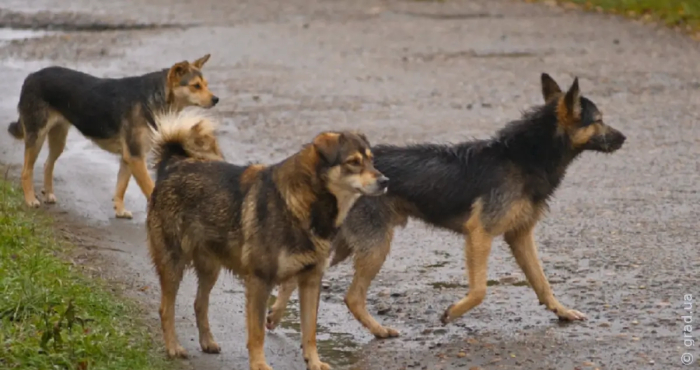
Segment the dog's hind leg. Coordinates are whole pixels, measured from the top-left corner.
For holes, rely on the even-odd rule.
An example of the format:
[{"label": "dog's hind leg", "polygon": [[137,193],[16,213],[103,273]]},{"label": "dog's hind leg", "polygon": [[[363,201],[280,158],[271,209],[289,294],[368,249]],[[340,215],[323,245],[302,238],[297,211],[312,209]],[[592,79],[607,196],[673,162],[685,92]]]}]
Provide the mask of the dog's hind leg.
[{"label": "dog's hind leg", "polygon": [[48,134],[48,139],[49,153],[44,166],[44,202],[50,204],[56,203],[56,198],[54,194],[53,183],[53,172],[55,163],[62,153],[65,147],[67,137],[70,124],[66,122],[60,122],[51,128]]},{"label": "dog's hind leg", "polygon": [[120,162],[120,166],[119,171],[117,177],[117,182],[115,194],[113,198],[113,203],[116,217],[119,218],[132,219],[132,213],[124,208],[124,198],[128,185],[130,179],[132,174],[129,165],[123,158]]},{"label": "dog's hind leg", "polygon": [[266,307],[273,285],[253,274],[246,277],[246,323],[248,335],[247,344],[249,355],[250,370],[273,370],[267,363],[264,351],[265,327],[265,317]]},{"label": "dog's hind leg", "polygon": [[466,230],[465,257],[469,280],[469,291],[466,297],[447,308],[441,318],[441,323],[446,324],[461,316],[478,305],[484,300],[487,290],[487,269],[488,259],[491,249],[493,237],[485,230],[479,219],[480,213],[476,212],[467,223]]},{"label": "dog's hind leg", "polygon": [[280,323],[290,299],[297,286],[297,282],[296,278],[293,278],[279,285],[277,297],[273,305],[268,312],[266,323],[267,330],[274,330]]},{"label": "dog's hind leg", "polygon": [[[167,257],[161,256],[158,262],[155,263],[157,272],[160,278],[161,294],[161,303],[159,311],[166,349],[169,357],[174,357],[187,358],[187,352],[179,343],[175,329],[175,308],[176,298],[183,275],[184,267],[174,261],[169,261]],[[155,250],[152,246],[150,250]]]},{"label": "dog's hind leg", "polygon": [[540,303],[544,305],[553,312],[560,318],[566,320],[583,320],[587,317],[582,313],[578,311],[569,309],[562,305],[554,296],[540,263],[533,234],[533,227],[525,230],[506,233],[504,237],[512,252],[518,264],[536,293]]},{"label": "dog's hind leg", "polygon": [[383,237],[376,241],[370,240],[371,245],[368,245],[361,248],[355,248],[354,264],[355,272],[351,285],[346,295],[345,300],[346,305],[357,320],[377,338],[388,338],[400,336],[398,330],[383,326],[376,321],[368,311],[366,306],[367,292],[372,281],[376,276],[380,270],[390,250],[390,247],[393,236],[393,230],[388,229]]},{"label": "dog's hind leg", "polygon": [[307,370],[329,370],[330,366],[320,360],[318,353],[316,340],[317,330],[317,319],[319,304],[321,281],[325,267],[316,267],[314,270],[304,273],[298,277],[299,287],[300,312],[302,339],[303,357],[307,364]]},{"label": "dog's hind leg", "polygon": [[44,142],[46,136],[45,132],[39,131],[33,131],[29,132],[25,132],[25,145],[24,162],[21,177],[21,182],[24,194],[26,204],[31,207],[35,208],[40,206],[40,203],[35,194],[33,182],[33,173],[35,164]]},{"label": "dog's hind leg", "polygon": [[202,351],[206,353],[220,353],[220,347],[214,339],[210,329],[208,314],[210,293],[212,289],[217,281],[221,268],[220,264],[212,258],[207,258],[206,255],[199,254],[194,257],[194,265],[198,280],[198,288],[194,306],[199,334],[199,340]]}]

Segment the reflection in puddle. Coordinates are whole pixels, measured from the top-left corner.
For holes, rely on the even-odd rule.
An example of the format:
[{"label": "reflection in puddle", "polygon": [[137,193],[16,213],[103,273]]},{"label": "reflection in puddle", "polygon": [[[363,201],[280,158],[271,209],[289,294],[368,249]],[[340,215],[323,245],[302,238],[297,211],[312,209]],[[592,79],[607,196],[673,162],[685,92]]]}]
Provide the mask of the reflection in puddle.
[{"label": "reflection in puddle", "polygon": [[[322,360],[330,364],[331,366],[341,368],[352,365],[360,359],[356,356],[358,345],[351,334],[330,332],[329,329],[319,324],[317,327],[317,344],[319,354]],[[291,300],[288,306],[284,316],[279,326],[285,330],[284,334],[295,341],[301,341],[301,328],[299,316],[299,305],[297,300]]]}]

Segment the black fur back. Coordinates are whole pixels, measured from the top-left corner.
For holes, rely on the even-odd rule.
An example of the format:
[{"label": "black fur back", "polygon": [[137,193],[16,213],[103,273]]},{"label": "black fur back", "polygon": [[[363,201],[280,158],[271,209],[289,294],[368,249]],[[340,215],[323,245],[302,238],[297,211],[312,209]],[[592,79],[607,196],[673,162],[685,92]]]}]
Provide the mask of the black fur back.
[{"label": "black fur back", "polygon": [[[29,75],[25,80],[19,102],[20,110],[39,108],[32,106],[38,101],[43,101],[60,113],[85,136],[94,139],[107,139],[113,137],[119,133],[124,114],[131,111],[139,103],[147,114],[153,105],[165,105],[165,81],[167,69],[139,76],[116,79],[108,78],[100,78],[75,70],[55,66],[43,69]],[[154,124],[151,116],[148,123]]]},{"label": "black fur back", "polygon": [[[406,212],[431,224],[460,232],[459,228],[476,200],[494,197],[511,197],[514,191],[522,192],[517,197],[524,197],[536,204],[541,204],[551,197],[563,178],[566,167],[578,154],[570,148],[564,136],[557,133],[556,103],[550,103],[525,113],[522,119],[510,123],[490,139],[465,142],[453,145],[425,144],[402,147],[387,145],[374,146],[375,167],[392,180],[388,192],[389,201],[397,201],[407,207]],[[385,200],[363,197],[356,206],[358,213],[367,213],[364,209],[377,207],[369,203],[381,203]]]}]

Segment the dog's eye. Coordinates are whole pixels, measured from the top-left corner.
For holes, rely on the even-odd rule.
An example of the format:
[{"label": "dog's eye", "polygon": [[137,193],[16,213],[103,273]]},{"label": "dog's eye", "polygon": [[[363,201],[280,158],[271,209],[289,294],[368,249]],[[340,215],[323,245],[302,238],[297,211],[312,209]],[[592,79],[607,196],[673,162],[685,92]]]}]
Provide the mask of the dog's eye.
[{"label": "dog's eye", "polygon": [[348,165],[355,166],[360,166],[362,165],[361,161],[357,158],[352,158],[354,159],[351,159],[346,162]]},{"label": "dog's eye", "polygon": [[193,85],[195,89],[201,89],[201,85],[202,84],[198,83]]}]

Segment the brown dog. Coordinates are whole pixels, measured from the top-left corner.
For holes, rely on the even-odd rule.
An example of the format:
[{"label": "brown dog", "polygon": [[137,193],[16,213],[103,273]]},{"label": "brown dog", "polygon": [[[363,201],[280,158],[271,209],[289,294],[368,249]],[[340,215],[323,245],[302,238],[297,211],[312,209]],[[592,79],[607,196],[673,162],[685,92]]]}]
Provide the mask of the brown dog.
[{"label": "brown dog", "polygon": [[269,166],[260,165],[238,166],[212,159],[222,159],[210,121],[203,117],[182,114],[169,118],[157,119],[161,126],[155,147],[156,185],[148,206],[147,227],[150,253],[160,279],[162,299],[160,313],[166,348],[169,356],[186,357],[186,352],[178,342],[174,325],[174,311],[176,295],[185,269],[193,265],[199,281],[195,310],[201,348],[204,352],[217,353],[221,350],[210,332],[208,317],[209,295],[223,267],[244,279],[246,291],[246,319],[251,370],[269,370],[264,353],[264,328],[266,307],[271,291],[277,284],[292,280],[300,286],[303,354],[310,370],[323,370],[331,368],[319,359],[316,346],[316,324],[321,279],[326,266],[332,240],[356,200],[363,195],[385,194],[388,179],[374,169],[370,147],[364,135],[350,132],[325,132],[317,136],[299,152],[277,164]]},{"label": "brown dog", "polygon": [[213,107],[219,100],[210,90],[200,70],[209,58],[208,54],[192,63],[185,61],[175,64],[170,68],[140,76],[115,79],[99,78],[77,71],[60,67],[49,67],[30,74],[24,81],[18,106],[19,120],[10,124],[8,130],[14,136],[25,141],[24,165],[22,171],[22,184],[26,203],[32,207],[38,207],[40,203],[35,194],[33,183],[33,169],[44,142],[48,136],[49,154],[44,169],[44,203],[56,203],[53,188],[53,173],[54,165],[64,149],[69,128],[72,124],[86,137],[108,152],[120,155],[121,159],[113,205],[118,218],[132,218],[131,213],[124,208],[124,196],[132,174],[146,198],[150,196],[153,186],[145,161],[151,147],[150,127],[154,125],[153,114],[168,111],[179,111],[189,106]]}]

